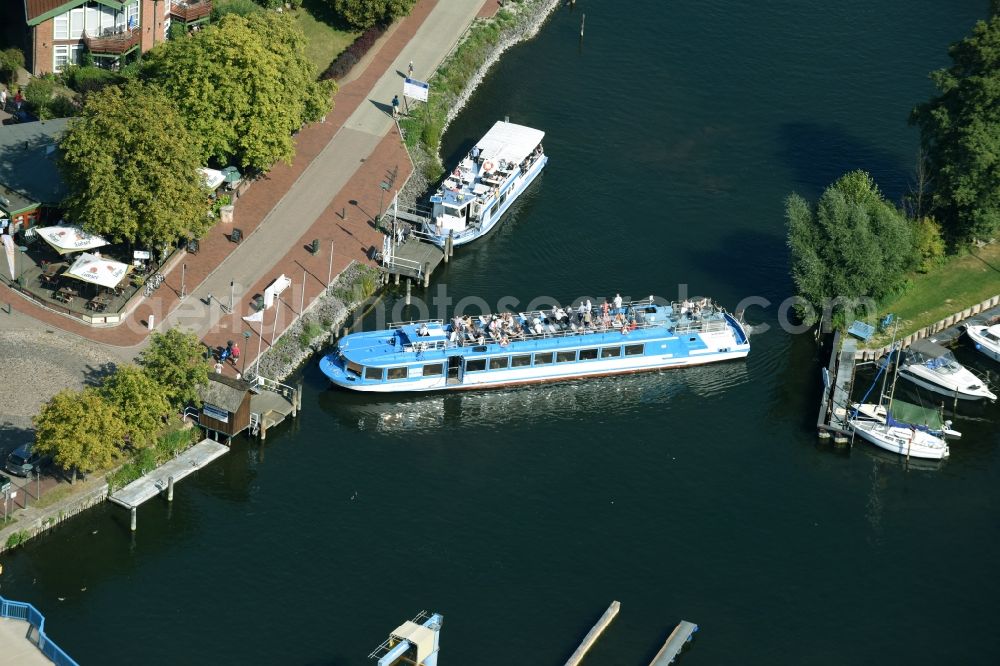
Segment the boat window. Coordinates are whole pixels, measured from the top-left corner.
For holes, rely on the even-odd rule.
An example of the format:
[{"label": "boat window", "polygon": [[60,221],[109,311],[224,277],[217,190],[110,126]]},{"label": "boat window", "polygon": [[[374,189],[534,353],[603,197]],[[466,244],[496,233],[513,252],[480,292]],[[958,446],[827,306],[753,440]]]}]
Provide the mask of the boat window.
[{"label": "boat window", "polygon": [[561,351],[556,353],[556,363],[574,362],[576,359],[576,351]]},{"label": "boat window", "polygon": [[492,205],[489,214],[491,218],[495,217],[499,208],[499,203]]},{"label": "boat window", "polygon": [[363,370],[362,366],[356,363],[352,362],[348,362],[346,367],[348,371],[352,372],[359,376],[361,376]]},{"label": "boat window", "polygon": [[509,359],[508,357],[494,357],[489,360],[489,367],[491,370],[498,369],[504,369],[508,367]]},{"label": "boat window", "polygon": [[500,196],[498,200],[498,205],[503,204],[505,201],[507,197],[507,190],[500,195]]},{"label": "boat window", "polygon": [[625,345],[624,350],[625,356],[635,356],[644,354],[644,344],[634,344],[632,345]]},{"label": "boat window", "polygon": [[589,349],[583,349],[579,351],[579,358],[581,361],[586,360],[595,360],[598,356],[598,348],[591,348]]},{"label": "boat window", "polygon": [[364,371],[365,379],[370,380],[382,380],[383,376],[383,368],[375,367],[367,367]]},{"label": "boat window", "polygon": [[423,376],[427,377],[434,376],[441,376],[443,373],[443,364],[438,363],[436,364],[428,364],[423,366]]},{"label": "boat window", "polygon": [[525,355],[516,355],[511,357],[511,367],[525,367],[531,365],[531,357],[530,353]]},{"label": "boat window", "polygon": [[553,356],[552,352],[547,352],[545,353],[536,353],[534,356],[534,361],[535,365],[540,365],[552,363]]},{"label": "boat window", "polygon": [[610,358],[619,357],[621,354],[621,347],[603,347],[600,351],[600,358]]},{"label": "boat window", "polygon": [[466,361],[466,371],[482,371],[486,369],[486,359],[473,359]]},{"label": "boat window", "polygon": [[388,368],[388,379],[391,380],[405,379],[407,377],[408,371],[406,367],[395,367],[391,368]]}]

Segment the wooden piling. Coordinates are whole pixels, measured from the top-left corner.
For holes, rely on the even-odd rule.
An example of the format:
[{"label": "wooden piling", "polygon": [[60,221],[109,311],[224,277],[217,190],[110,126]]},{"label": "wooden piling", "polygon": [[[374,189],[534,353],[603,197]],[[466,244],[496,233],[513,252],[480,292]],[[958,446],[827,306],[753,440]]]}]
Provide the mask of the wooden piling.
[{"label": "wooden piling", "polygon": [[444,256],[444,262],[447,264],[452,253],[453,239],[452,235],[451,234],[445,239]]},{"label": "wooden piling", "polygon": [[411,280],[407,277],[405,287],[405,305],[411,305]]},{"label": "wooden piling", "polygon": [[137,525],[137,510],[134,505],[130,510],[130,529],[132,532],[136,531]]},{"label": "wooden piling", "polygon": [[580,35],[581,39],[582,39],[584,35],[584,31],[586,14],[584,13],[582,16],[581,20]]},{"label": "wooden piling", "polygon": [[605,612],[584,638],[580,645],[565,663],[565,666],[576,666],[581,663],[586,654],[603,632],[610,624],[619,612],[620,608],[620,602],[614,600]]},{"label": "wooden piling", "polygon": [[266,440],[266,431],[267,427],[266,422],[264,415],[261,415],[260,430],[260,440],[262,441]]},{"label": "wooden piling", "polygon": [[395,287],[399,285],[400,278],[400,274],[398,272],[393,274],[394,283]]},{"label": "wooden piling", "polygon": [[303,382],[300,381],[297,385],[297,390],[296,394],[297,402],[297,410],[301,413],[302,406]]},{"label": "wooden piling", "polygon": [[174,480],[173,476],[168,477],[167,496],[167,501],[172,503],[174,492]]}]

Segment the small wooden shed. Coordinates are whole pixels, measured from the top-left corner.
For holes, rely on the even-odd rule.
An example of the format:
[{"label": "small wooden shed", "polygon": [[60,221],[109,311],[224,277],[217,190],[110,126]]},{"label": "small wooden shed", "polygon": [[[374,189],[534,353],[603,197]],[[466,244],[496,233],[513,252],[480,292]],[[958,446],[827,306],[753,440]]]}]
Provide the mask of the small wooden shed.
[{"label": "small wooden shed", "polygon": [[251,421],[251,407],[252,385],[245,381],[224,376],[218,373],[210,373],[207,385],[201,390],[202,406],[199,416],[199,425],[207,429],[231,437],[250,427]]}]

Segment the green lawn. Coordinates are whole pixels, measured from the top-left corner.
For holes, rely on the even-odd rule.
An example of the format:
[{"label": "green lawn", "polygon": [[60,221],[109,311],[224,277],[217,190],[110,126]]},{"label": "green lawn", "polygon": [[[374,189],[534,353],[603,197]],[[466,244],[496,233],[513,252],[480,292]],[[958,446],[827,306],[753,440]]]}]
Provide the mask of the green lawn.
[{"label": "green lawn", "polygon": [[[1000,293],[1000,244],[995,244],[955,258],[925,274],[918,274],[912,278],[910,287],[904,294],[880,308],[880,315],[891,311],[901,319],[898,334],[900,338]],[[875,343],[874,339],[868,345],[888,344],[888,339],[881,343]]]},{"label": "green lawn", "polygon": [[313,14],[310,10],[312,3],[307,3],[307,6],[289,13],[305,34],[307,40],[306,54],[310,61],[316,66],[317,74],[322,73],[344,49],[348,46],[360,35],[360,31],[349,31],[341,27],[333,27],[325,16]]}]

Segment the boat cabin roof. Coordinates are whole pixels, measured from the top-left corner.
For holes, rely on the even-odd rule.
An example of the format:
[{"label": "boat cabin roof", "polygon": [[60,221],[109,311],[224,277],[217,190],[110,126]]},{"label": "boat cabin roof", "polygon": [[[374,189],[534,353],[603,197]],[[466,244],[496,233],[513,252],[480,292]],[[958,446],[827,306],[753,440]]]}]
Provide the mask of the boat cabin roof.
[{"label": "boat cabin roof", "polygon": [[909,346],[909,350],[926,358],[933,358],[950,357],[952,353],[948,349],[928,339],[921,339],[914,342]]},{"label": "boat cabin roof", "polygon": [[490,160],[497,164],[501,159],[507,162],[519,163],[532,153],[535,148],[541,143],[545,133],[540,130],[499,120],[476,145],[480,148],[480,160]]}]

